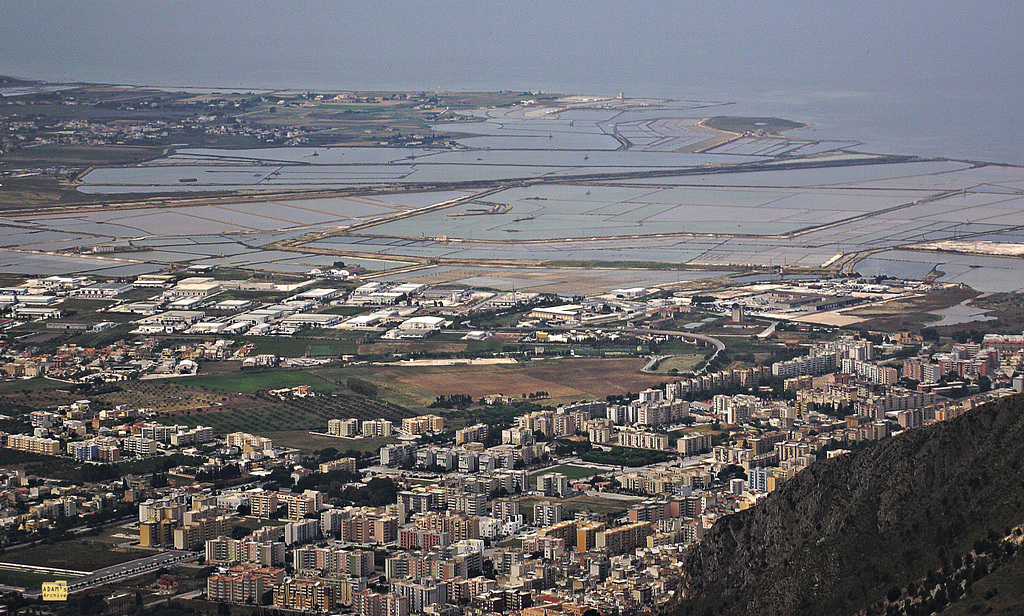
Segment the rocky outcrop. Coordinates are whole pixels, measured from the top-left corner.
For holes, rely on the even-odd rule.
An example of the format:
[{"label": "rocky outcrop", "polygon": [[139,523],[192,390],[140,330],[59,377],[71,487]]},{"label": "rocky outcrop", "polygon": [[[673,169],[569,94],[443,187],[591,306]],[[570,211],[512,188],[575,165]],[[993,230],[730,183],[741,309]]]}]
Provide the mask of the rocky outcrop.
[{"label": "rocky outcrop", "polygon": [[676,615],[692,614],[829,615],[851,614],[877,602],[891,588],[904,586],[971,549],[973,542],[1024,522],[1024,397],[1014,396],[975,409],[955,420],[913,430],[868,448],[811,465],[754,508],[721,519],[688,557],[684,565],[688,588],[685,597],[672,609]]}]

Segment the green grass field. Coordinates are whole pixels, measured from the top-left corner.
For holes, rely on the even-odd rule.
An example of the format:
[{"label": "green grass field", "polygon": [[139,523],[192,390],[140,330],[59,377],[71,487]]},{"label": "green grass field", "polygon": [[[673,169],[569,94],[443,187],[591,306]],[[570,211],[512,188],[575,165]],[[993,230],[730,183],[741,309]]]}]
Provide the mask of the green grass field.
[{"label": "green grass field", "polygon": [[530,486],[535,486],[536,478],[541,475],[549,473],[560,473],[566,476],[570,481],[600,474],[604,471],[573,465],[559,465],[554,467],[550,467],[543,470],[532,473],[529,477]]},{"label": "green grass field", "polygon": [[656,372],[661,373],[667,373],[674,369],[680,373],[693,371],[696,366],[703,361],[703,355],[689,354],[669,357],[663,360],[657,365]]},{"label": "green grass field", "polygon": [[262,337],[257,340],[252,340],[255,344],[255,354],[274,354],[284,357],[338,357],[344,354],[355,354],[358,349],[358,343],[354,340],[323,338],[306,339],[302,338],[271,338]]},{"label": "green grass field", "polygon": [[344,387],[319,377],[312,371],[274,370],[276,371],[233,374],[226,375],[189,377],[181,382],[194,387],[238,393],[252,393],[274,389],[280,389],[304,385],[308,385],[318,392],[329,392],[342,390]]},{"label": "green grass field", "polygon": [[72,384],[40,378],[27,379],[29,380],[19,379],[3,380],[0,384],[0,394],[51,389],[68,389]]},{"label": "green grass field", "polygon": [[64,575],[45,574],[17,571],[4,570],[0,569],[0,584],[24,588],[28,590],[39,589],[43,583],[60,580],[71,581],[78,578]]},{"label": "green grass field", "polygon": [[217,434],[244,431],[260,434],[300,429],[309,430],[326,427],[327,421],[297,410],[282,408],[265,408],[241,409],[224,412],[196,414],[188,416],[178,416],[159,418],[160,422],[168,425],[181,424],[193,426],[200,425],[212,427]]},{"label": "green grass field", "polygon": [[118,549],[112,542],[94,538],[78,538],[51,545],[41,545],[5,552],[1,558],[7,562],[62,568],[84,571],[92,571],[153,554],[149,551]]}]

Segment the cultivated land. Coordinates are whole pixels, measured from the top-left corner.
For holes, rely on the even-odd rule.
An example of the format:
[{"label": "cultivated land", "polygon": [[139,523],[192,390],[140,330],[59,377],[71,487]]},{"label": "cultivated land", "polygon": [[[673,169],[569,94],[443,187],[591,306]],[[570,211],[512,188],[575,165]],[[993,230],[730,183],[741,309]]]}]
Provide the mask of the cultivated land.
[{"label": "cultivated land", "polygon": [[276,431],[271,435],[275,443],[285,447],[291,447],[310,452],[329,448],[333,448],[345,453],[352,450],[362,453],[374,453],[379,451],[383,445],[397,441],[395,437],[383,438],[346,438],[327,436],[307,431]]},{"label": "cultivated land", "polygon": [[[468,394],[475,399],[498,393],[517,398],[543,390],[550,393],[545,405],[637,392],[664,382],[668,376],[638,372],[645,360],[641,358],[582,359],[578,358],[533,360],[503,365],[406,367],[402,366],[376,366],[326,367],[239,373],[236,362],[227,362],[202,376],[141,381],[125,381],[85,390],[72,384],[40,379],[0,383],[1,407],[12,411],[68,405],[86,396],[96,404],[126,404],[139,408],[154,408],[162,423],[212,426],[216,432],[250,431],[262,433],[325,431],[328,419],[355,417],[361,419],[385,418],[395,420],[424,411],[439,395]],[[371,381],[380,388],[376,400],[349,391],[344,383],[350,376]],[[267,395],[268,390],[310,385],[318,395],[307,399]],[[345,448],[362,449],[366,441],[345,442]],[[339,441],[325,438],[322,446],[336,446]],[[425,348],[431,343],[417,343]]]},{"label": "cultivated land", "polygon": [[539,391],[548,391],[551,398],[544,403],[551,404],[582,399],[601,399],[610,394],[621,395],[627,392],[637,392],[665,381],[665,377],[640,373],[644,360],[634,358],[612,359],[568,359],[544,359],[508,365],[437,367],[393,367],[353,368],[351,374],[375,381],[382,387],[384,392],[396,391],[398,396],[428,404],[440,395],[467,394],[475,399],[485,396],[499,393],[516,398]]},{"label": "cultivated land", "polygon": [[[47,378],[0,380],[0,431],[26,435],[56,412],[50,430],[62,453],[44,456],[15,449],[42,442],[16,438],[0,451],[0,466],[30,477],[9,476],[7,498],[19,515],[74,484],[82,500],[103,493],[104,515],[132,516],[136,498],[212,487],[225,497],[238,487],[318,489],[331,507],[391,506],[396,490],[439,483],[430,457],[398,462],[359,483],[347,472],[311,473],[321,462],[352,456],[360,469],[379,463],[381,447],[408,438],[339,438],[323,434],[330,419],[387,419],[399,427],[403,418],[430,412],[445,416],[445,430],[418,436],[441,465],[473,454],[450,450],[456,429],[481,422],[491,428],[484,449],[521,415],[562,444],[541,454],[521,449],[529,482],[550,471],[585,484],[600,476],[608,493],[580,492],[561,500],[566,518],[587,509],[615,527],[631,505],[693,481],[672,444],[682,434],[704,432],[737,456],[754,433],[782,437],[815,454],[786,461],[788,482],[808,482],[836,448],[858,449],[922,419],[908,410],[876,425],[877,409],[808,402],[791,424],[794,393],[762,372],[726,373],[806,355],[811,344],[828,341],[860,354],[869,339],[877,360],[890,370],[911,356],[929,362],[992,329],[1017,334],[1024,323],[1017,294],[974,292],[1024,288],[1019,260],[972,252],[1024,242],[1024,169],[973,162],[857,153],[857,143],[800,138],[802,123],[776,118],[722,116],[718,103],[541,96],[360,93],[167,93],[152,89],[81,86],[62,94],[0,100],[0,122],[18,121],[19,144],[1,140],[0,207],[8,206],[0,233],[0,279],[24,302],[29,286],[21,275],[85,273],[98,280],[127,279],[160,270],[246,284],[200,300],[204,323],[192,331],[166,323],[132,333],[138,314],[103,312],[118,302],[160,302],[196,292],[191,288],[139,289],[105,301],[80,299],[81,281],[49,279],[64,315],[47,320],[6,321],[3,372],[16,377],[46,371]],[[749,405],[750,421],[734,430],[696,405],[685,429],[676,431],[678,406],[642,419],[636,406],[611,409],[628,417],[592,449],[552,414],[556,404],[585,400],[637,403],[639,391],[677,381],[688,400],[742,392],[756,397],[714,401]],[[51,542],[5,552],[8,561],[92,570],[141,555],[118,528],[58,541],[44,529],[31,537]],[[957,504],[963,494],[1004,496],[1014,473],[988,474],[985,464],[965,464],[972,474],[951,482],[956,497],[923,513],[943,517],[935,533],[918,533],[913,498],[900,542],[931,544],[901,556],[908,564],[955,534],[982,536]],[[701,515],[732,549],[747,539],[722,527],[761,513],[756,487],[729,484],[738,467],[701,460],[701,488],[718,494]],[[586,585],[601,612],[617,609],[622,596],[653,593],[645,609],[663,609],[678,579],[678,556],[665,550],[636,568],[660,567],[662,584],[631,576],[608,586]],[[1007,390],[1020,358],[1003,354],[988,376],[942,390],[965,401],[943,400],[926,413],[955,415]],[[296,310],[349,317],[386,309],[378,323],[293,329],[278,317],[241,315],[242,311],[291,301]],[[149,422],[212,426],[217,440],[135,456]],[[218,438],[235,431],[259,434],[300,453],[233,457]],[[126,460],[111,464],[73,461],[65,446],[82,441],[82,429],[104,455],[117,446]],[[268,282],[330,286],[342,302],[300,302],[293,287],[253,291]],[[399,294],[349,293],[368,282],[419,282],[432,288]],[[120,588],[153,599],[154,575],[89,591],[96,598]],[[267,323],[243,335],[204,335],[236,318]],[[536,313],[531,309],[572,303],[587,306],[577,321]],[[409,316],[443,316],[444,330],[419,340],[415,323]],[[202,588],[211,569],[179,570],[182,591]],[[0,581],[34,587],[48,576],[0,571]],[[256,519],[240,509],[233,525],[251,530],[288,521]],[[588,577],[589,566],[568,570],[564,559],[554,564],[561,582]],[[828,502],[829,486],[849,486],[846,476],[806,496],[812,508]],[[22,541],[32,523],[0,530],[0,545]],[[253,610],[191,600],[186,606],[248,615]],[[920,393],[875,382],[864,387],[909,399]],[[888,482],[908,463],[895,455],[879,468]],[[832,470],[868,452],[851,451],[825,462]],[[987,601],[1007,582],[998,574],[985,580]],[[718,548],[726,567],[761,562],[758,557],[734,559]],[[537,496],[516,495],[529,521]],[[852,522],[843,487],[833,505]],[[466,487],[477,478],[450,472],[444,479]],[[107,319],[116,325],[100,332],[78,329]],[[993,451],[992,459],[1012,467],[1012,452]],[[165,372],[197,369],[200,375],[160,378]],[[491,406],[479,399],[494,393],[512,398]],[[654,496],[644,475],[670,487]],[[958,253],[932,249],[952,236]],[[662,357],[654,374],[639,370],[653,357]],[[217,303],[227,299],[253,301],[246,309]],[[777,537],[755,532],[757,550]],[[789,502],[787,515],[812,522]],[[925,483],[942,473],[909,473]],[[569,603],[579,596],[544,589]],[[891,580],[871,580],[880,594]],[[929,493],[900,486],[899,495]],[[848,412],[869,414],[847,424]]]}]

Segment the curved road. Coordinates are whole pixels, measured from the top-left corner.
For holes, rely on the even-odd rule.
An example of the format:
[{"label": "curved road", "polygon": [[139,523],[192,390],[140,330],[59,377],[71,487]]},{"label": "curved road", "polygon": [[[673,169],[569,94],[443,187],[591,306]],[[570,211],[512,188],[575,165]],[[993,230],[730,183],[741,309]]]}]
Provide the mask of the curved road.
[{"label": "curved road", "polygon": [[[716,338],[702,334],[671,330],[664,330],[630,327],[625,327],[620,330],[635,333],[674,336],[699,340],[715,347],[715,352],[707,361],[702,369],[694,372],[695,376],[702,374],[707,371],[707,367],[726,347],[725,343]],[[553,326],[549,325],[532,331],[552,330],[565,331],[585,328],[581,326]],[[523,332],[524,330],[512,327],[498,327],[496,331],[506,331]],[[643,368],[649,367],[652,362],[648,362]]]},{"label": "curved road", "polygon": [[705,363],[704,367],[694,372],[695,375],[700,375],[707,371],[707,368],[726,347],[725,343],[716,338],[701,334],[690,332],[684,332],[672,330],[662,330],[628,327],[622,331],[628,331],[634,333],[641,333],[659,335],[676,336],[684,338],[689,338],[702,341],[715,347],[715,352]]}]

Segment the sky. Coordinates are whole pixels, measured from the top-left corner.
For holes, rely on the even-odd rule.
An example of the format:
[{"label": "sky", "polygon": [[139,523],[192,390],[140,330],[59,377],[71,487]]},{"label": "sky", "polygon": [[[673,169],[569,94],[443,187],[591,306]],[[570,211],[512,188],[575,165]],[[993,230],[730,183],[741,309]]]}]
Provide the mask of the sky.
[{"label": "sky", "polygon": [[757,102],[768,113],[788,113],[832,131],[830,136],[869,140],[886,147],[906,143],[908,152],[949,150],[950,154],[1024,163],[1024,139],[1019,128],[1024,72],[1019,66],[1024,29],[1024,6],[1019,1],[985,0],[969,3],[938,0],[859,2],[756,1],[628,2],[619,0],[559,1],[308,1],[130,1],[0,0],[0,74],[48,80],[233,88],[448,90],[519,90]]},{"label": "sky", "polygon": [[434,82],[452,87],[505,80],[510,88],[598,85],[620,78],[623,83],[665,90],[691,80],[767,89],[774,83],[784,89],[817,84],[831,90],[894,88],[906,83],[935,89],[1022,83],[1019,42],[1024,34],[1024,9],[1019,2],[951,2],[947,0],[888,2],[629,2],[602,0],[574,3],[543,1],[380,1],[368,2],[193,1],[71,2],[55,0],[0,0],[0,67],[4,72],[49,79],[146,82],[155,77],[185,85],[220,77],[226,86],[276,84],[322,86],[406,87]]}]

